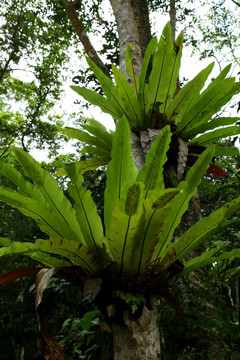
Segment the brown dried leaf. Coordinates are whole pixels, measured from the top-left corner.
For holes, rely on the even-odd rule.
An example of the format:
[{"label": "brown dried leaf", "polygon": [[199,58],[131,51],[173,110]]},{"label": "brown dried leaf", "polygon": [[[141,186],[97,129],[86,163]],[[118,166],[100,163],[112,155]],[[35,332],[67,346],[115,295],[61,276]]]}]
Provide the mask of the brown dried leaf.
[{"label": "brown dried leaf", "polygon": [[55,275],[58,269],[56,268],[45,268],[41,270],[37,273],[35,284],[36,289],[36,293],[35,308],[38,315],[38,307],[40,304],[42,300],[43,292],[47,286],[51,277]]},{"label": "brown dried leaf", "polygon": [[45,360],[64,360],[64,356],[63,353],[62,348],[49,334],[44,324],[42,312],[39,306],[41,303],[44,291],[48,284],[51,277],[55,275],[58,270],[57,268],[52,268],[48,269],[44,268],[37,273],[35,285],[36,287],[36,295],[35,308],[37,316],[39,326],[40,336],[38,342],[38,347],[40,351],[41,351],[43,355]]}]

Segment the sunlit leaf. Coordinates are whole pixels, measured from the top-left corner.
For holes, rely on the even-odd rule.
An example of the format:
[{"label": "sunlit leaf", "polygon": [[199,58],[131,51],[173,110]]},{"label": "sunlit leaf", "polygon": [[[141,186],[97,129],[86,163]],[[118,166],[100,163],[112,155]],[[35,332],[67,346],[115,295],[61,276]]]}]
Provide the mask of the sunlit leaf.
[{"label": "sunlit leaf", "polygon": [[235,212],[240,209],[240,196],[229,203],[226,204],[219,209],[213,212],[207,217],[205,217],[190,228],[187,233],[182,236],[175,242],[168,247],[163,255],[163,258],[160,263],[167,267],[177,259],[181,259],[198,245],[207,234],[217,228],[218,225],[224,220],[230,216]]},{"label": "sunlit leaf", "polygon": [[99,258],[101,262],[108,258],[106,251],[108,245],[105,238],[103,234],[103,229],[101,219],[98,214],[96,206],[91,197],[91,192],[82,185],[82,181],[81,170],[78,164],[65,165],[66,171],[72,182],[73,186],[69,184],[68,188],[70,195],[75,201],[74,206],[81,231],[84,237],[85,242],[90,250],[91,249]]},{"label": "sunlit leaf", "polygon": [[174,204],[172,210],[164,227],[162,233],[161,237],[155,248],[152,260],[153,262],[160,260],[163,253],[165,249],[170,242],[172,238],[174,231],[180,222],[183,214],[184,214],[188,207],[188,203],[196,191],[196,189],[205,173],[214,154],[215,147],[210,147],[201,154],[199,158],[194,165],[190,169],[187,174],[185,181],[181,181],[178,186],[178,190],[181,192],[174,198]]},{"label": "sunlit leaf", "polygon": [[106,233],[107,235],[109,226],[111,220],[112,212],[118,200],[122,198],[126,190],[126,186],[131,183],[135,181],[137,174],[133,157],[132,158],[130,139],[130,128],[127,120],[124,118],[118,122],[113,143],[113,148],[111,154],[112,159],[108,165],[107,172],[107,180],[105,193],[104,200],[104,217]]},{"label": "sunlit leaf", "polygon": [[[52,177],[50,173],[41,167],[39,163],[32,158],[29,154],[22,150],[18,148],[14,148],[13,150],[16,157],[19,162],[22,166],[27,175],[32,179],[38,188],[42,193],[49,207],[52,208],[57,215],[61,220],[62,223],[65,223],[65,227],[68,232],[68,236],[65,230],[62,237],[69,238],[70,234],[75,235],[69,239],[77,240],[77,238],[79,242],[83,241],[82,236],[76,217],[76,213],[68,199],[64,195],[62,190],[59,186],[56,180]],[[56,230],[58,227],[56,223],[55,228]]]}]

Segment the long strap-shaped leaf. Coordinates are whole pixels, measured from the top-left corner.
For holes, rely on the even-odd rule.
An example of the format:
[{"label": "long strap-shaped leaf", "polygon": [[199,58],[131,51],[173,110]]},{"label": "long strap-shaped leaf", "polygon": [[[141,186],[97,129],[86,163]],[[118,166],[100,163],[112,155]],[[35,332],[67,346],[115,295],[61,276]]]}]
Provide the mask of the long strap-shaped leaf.
[{"label": "long strap-shaped leaf", "polygon": [[127,115],[124,110],[124,107],[118,93],[118,90],[111,80],[111,79],[106,76],[97,66],[93,61],[88,58],[86,58],[87,61],[90,67],[94,73],[103,89],[104,93],[110,102],[111,104],[116,110],[118,114],[125,114],[127,118]]},{"label": "long strap-shaped leaf", "polygon": [[[14,254],[22,254],[43,264],[44,265],[52,267],[66,267],[71,266],[73,265],[69,262],[64,260],[58,259],[57,258],[46,253],[42,253],[33,249],[35,245],[33,243],[12,241],[8,239],[0,238],[0,245],[2,245],[2,247],[0,247],[0,257],[2,256]],[[15,279],[18,278],[16,273]]]},{"label": "long strap-shaped leaf", "polygon": [[[87,171],[94,170],[101,166],[107,165],[111,159],[109,154],[109,157],[100,158],[96,158],[87,160],[83,160],[78,163],[78,165],[80,169],[82,174],[83,174]],[[66,171],[64,169],[60,169],[54,174],[57,176],[63,176],[67,175]]]},{"label": "long strap-shaped leaf", "polygon": [[214,87],[216,84],[217,83],[224,79],[225,79],[228,74],[230,70],[232,65],[230,64],[226,66],[212,82],[211,80],[211,82],[205,90],[204,90],[202,94],[205,94],[203,93],[210,91],[208,90],[212,88],[210,87]]},{"label": "long strap-shaped leaf", "polygon": [[96,120],[91,118],[88,118],[86,119],[89,124],[90,125],[80,125],[84,128],[89,132],[99,138],[106,143],[111,147],[112,147],[113,137],[113,133],[108,132],[105,127],[105,126]]},{"label": "long strap-shaped leaf", "polygon": [[210,147],[202,153],[199,158],[187,173],[186,180],[179,183],[178,188],[181,192],[175,197],[174,204],[170,215],[164,227],[160,240],[156,246],[153,254],[152,261],[154,263],[158,262],[162,256],[163,252],[170,242],[172,238],[174,231],[180,222],[182,216],[185,212],[187,210],[189,201],[196,191],[196,188],[199,184],[208,167],[211,160],[214,155],[215,147]]},{"label": "long strap-shaped leaf", "polygon": [[139,80],[139,86],[138,95],[139,103],[142,108],[142,112],[144,115],[144,119],[143,128],[146,129],[147,127],[145,123],[145,109],[146,101],[145,97],[146,93],[146,81],[149,79],[146,79],[148,72],[151,58],[153,54],[156,50],[158,45],[157,37],[155,35],[155,37],[151,39],[149,43],[145,52],[143,61],[140,75]]},{"label": "long strap-shaped leaf", "polygon": [[181,32],[178,36],[175,42],[174,47],[175,56],[173,65],[171,70],[169,82],[167,92],[166,92],[164,104],[160,107],[159,111],[164,114],[169,103],[172,99],[176,88],[176,82],[179,75],[179,73],[181,62],[183,43],[183,31],[181,31]]},{"label": "long strap-shaped leaf", "polygon": [[126,190],[126,185],[134,182],[136,178],[137,174],[133,157],[132,158],[130,139],[130,128],[128,123],[126,119],[122,118],[118,123],[115,133],[111,155],[112,159],[108,165],[107,172],[107,180],[105,193],[104,198],[104,216],[106,235],[107,237],[109,225],[111,220],[112,212],[115,207],[118,200],[122,198]]},{"label": "long strap-shaped leaf", "polygon": [[139,245],[140,249],[136,255],[137,265],[137,274],[145,273],[149,266],[150,262],[155,246],[159,240],[164,226],[167,220],[173,205],[173,198],[180,192],[176,189],[167,189],[158,191],[158,195],[154,202],[149,198],[145,199],[144,205],[146,213],[145,218],[144,232],[143,230],[141,236],[139,239]]},{"label": "long strap-shaped leaf", "polygon": [[[85,244],[85,243],[79,227],[79,231],[77,235],[71,227],[72,226],[67,225],[65,220],[61,217],[59,213],[51,207],[47,206],[47,205],[35,200],[28,197],[23,196],[14,191],[4,188],[0,188],[0,201],[4,202],[13,207],[19,210],[25,215],[34,219],[37,223],[43,232],[47,233],[50,237],[59,238],[65,238],[74,240]],[[75,215],[75,209],[74,212]]]},{"label": "long strap-shaped leaf", "polygon": [[[240,265],[239,267],[235,267],[231,269],[227,270],[224,269],[224,273],[223,275],[225,276],[221,276],[221,279],[226,280],[230,278],[230,277],[234,277],[238,275],[239,275],[240,271]],[[221,265],[221,262],[220,263]]]},{"label": "long strap-shaped leaf", "polygon": [[143,204],[144,198],[143,183],[135,183],[128,189],[126,199],[121,199],[114,208],[112,218],[109,227],[109,235],[108,240],[112,255],[119,269],[121,275],[133,275],[137,273],[139,255],[141,250],[140,243],[140,239],[144,229],[144,218],[145,210]]},{"label": "long strap-shaped leaf", "polygon": [[7,242],[0,238],[0,244],[3,244],[5,246],[0,248],[0,256],[12,254],[22,254],[35,259],[36,261],[37,257],[41,261],[45,262],[44,258],[46,258],[46,261],[50,261],[54,262],[54,257],[49,258],[47,254],[53,254],[60,255],[65,258],[72,262],[67,264],[65,261],[55,261],[55,265],[67,267],[65,266],[77,265],[81,267],[85,270],[94,274],[98,271],[100,264],[99,259],[86,247],[74,241],[63,239],[56,239],[46,240],[38,239],[35,244],[26,242],[14,242],[16,241],[9,242],[7,247]]},{"label": "long strap-shaped leaf", "polygon": [[219,145],[221,146],[216,146],[215,154],[216,158],[218,156],[240,156],[240,153],[238,148],[234,147],[232,148],[226,147]]},{"label": "long strap-shaped leaf", "polygon": [[[235,249],[231,251],[224,251],[224,253],[218,256],[213,257],[212,255],[213,255],[215,248],[213,249],[205,252],[200,256],[186,262],[184,264],[185,267],[181,273],[179,273],[179,277],[187,274],[204,266],[215,263],[220,262],[223,260],[233,260],[236,258],[240,258],[240,249]],[[236,272],[232,269],[233,270],[229,272],[229,274],[225,274],[225,278],[227,278],[227,275],[231,276],[232,275],[239,272],[239,268]]]},{"label": "long strap-shaped leaf", "polygon": [[72,264],[80,266],[81,268],[94,274],[98,271],[100,267],[100,263],[98,257],[93,254],[88,247],[85,246],[74,241],[63,239],[40,240],[42,239],[36,241],[34,248],[36,251],[40,251],[46,253],[55,254],[60,255],[71,261]]},{"label": "long strap-shaped leaf", "polygon": [[229,203],[226,204],[219,209],[215,211],[195,224],[181,237],[175,242],[167,248],[160,263],[164,268],[170,265],[177,259],[181,259],[192,250],[197,247],[204,237],[211,231],[217,228],[220,223],[235,212],[240,209],[240,196]]},{"label": "long strap-shaped leaf", "polygon": [[[201,121],[201,122],[209,120],[213,114],[220,110],[225,103],[229,101],[229,95],[231,99],[231,97],[235,94],[236,90],[234,82],[234,78],[230,78],[219,81],[213,86],[207,92],[205,91],[199,98],[197,102],[190,108],[188,112],[184,117],[182,121],[178,125],[176,131],[182,134],[186,138],[189,136],[190,128],[197,124]],[[186,128],[186,133],[183,132]]]},{"label": "long strap-shaped leaf", "polygon": [[66,171],[72,182],[74,186],[69,185],[68,187],[70,195],[75,201],[74,206],[81,231],[84,237],[85,242],[90,250],[98,256],[102,263],[109,258],[106,251],[108,247],[108,244],[103,234],[103,229],[101,219],[98,214],[96,206],[91,197],[91,192],[85,189],[82,185],[82,178],[80,169],[78,164],[65,165]]},{"label": "long strap-shaped leaf", "polygon": [[34,245],[33,243],[25,242],[21,242],[13,241],[9,239],[5,238],[0,238],[0,246],[1,244],[0,252],[0,256],[2,256],[10,254],[20,252],[18,253],[25,252],[26,252],[33,249]]},{"label": "long strap-shaped leaf", "polygon": [[[174,48],[170,23],[167,23],[163,30],[159,43],[158,48],[154,56],[152,70],[149,79],[149,88],[146,99],[147,100],[146,111],[148,115],[148,123],[151,128],[151,121],[155,121],[152,118],[155,114],[157,104],[162,104],[166,102],[166,97],[171,95],[169,93],[170,88],[172,93],[174,79],[176,87],[176,80],[178,75],[177,71],[178,65],[176,67],[176,57],[180,58],[181,50],[179,53],[179,57]],[[173,92],[171,96],[172,98]]]},{"label": "long strap-shaped leaf", "polygon": [[115,79],[117,86],[118,92],[124,106],[125,113],[128,119],[131,128],[140,129],[142,129],[143,114],[141,112],[141,108],[139,103],[134,89],[129,83],[124,75],[113,65],[112,69]]},{"label": "long strap-shaped leaf", "polygon": [[0,173],[6,177],[14,184],[18,187],[18,192],[23,195],[42,202],[46,202],[46,201],[43,195],[39,189],[31,183],[27,181],[26,180],[15,168],[8,164],[2,162],[0,165]]},{"label": "long strap-shaped leaf", "polygon": [[202,123],[191,129],[191,138],[193,138],[198,135],[207,131],[212,130],[216,128],[221,126],[225,126],[233,124],[240,120],[240,117],[219,117],[210,120],[206,123]]},{"label": "long strap-shaped leaf", "polygon": [[113,118],[117,120],[121,118],[123,114],[123,109],[119,106],[114,105],[108,99],[97,93],[91,90],[87,89],[83,87],[75,86],[71,86],[71,88],[86,100],[90,102],[93,105],[99,106],[101,110],[105,113],[106,113],[110,114]]},{"label": "long strap-shaped leaf", "polygon": [[231,136],[237,135],[240,133],[240,129],[239,126],[229,126],[229,127],[217,129],[211,132],[209,132],[194,139],[190,141],[188,145],[190,146],[194,146],[210,144],[217,142],[220,139],[225,138]]},{"label": "long strap-shaped leaf", "polygon": [[[210,108],[209,105],[205,108],[203,112],[198,115],[194,120],[191,125],[187,126],[183,132],[181,133],[182,137],[191,139],[193,137],[192,134],[192,130],[195,131],[195,127],[207,124],[208,121],[212,119],[210,118],[215,114],[221,109],[223,105],[230,101],[235,94],[239,93],[240,85],[240,83],[232,83],[234,84],[229,84],[223,91],[219,92],[219,94],[215,99],[213,103],[212,102]],[[207,125],[206,128],[208,127]]]},{"label": "long strap-shaped leaf", "polygon": [[85,146],[81,149],[81,153],[89,154],[94,156],[94,158],[109,158],[109,162],[111,158],[111,151],[107,151],[96,147],[90,146]]},{"label": "long strap-shaped leaf", "polygon": [[167,160],[167,153],[171,139],[171,135],[170,127],[166,126],[161,130],[156,139],[152,145],[150,150],[147,155],[145,163],[139,172],[137,177],[137,181],[142,181],[145,185],[146,197],[148,196],[148,192],[154,190],[158,191],[164,187],[163,170],[163,166]]},{"label": "long strap-shaped leaf", "polygon": [[40,164],[36,161],[28,154],[22,150],[15,147],[13,150],[16,157],[19,162],[22,166],[27,175],[32,179],[45,198],[51,208],[55,209],[54,210],[65,223],[66,229],[71,229],[71,232],[75,234],[74,240],[78,239],[81,243],[82,236],[76,217],[76,213],[68,199],[64,195],[62,190],[59,186],[56,180],[45,170],[41,168]]},{"label": "long strap-shaped leaf", "polygon": [[[198,101],[204,97],[206,93],[211,92],[213,88],[223,80],[224,80],[230,69],[230,65],[224,68],[215,80],[211,82],[209,86],[199,96],[199,93],[213,68],[214,64],[215,63],[211,63],[204,69],[191,81],[184,86],[180,91],[176,97],[171,103],[167,112],[167,117],[174,115],[174,112],[177,116],[175,122],[180,128],[185,121],[186,123],[186,115],[189,111]],[[184,108],[180,111],[176,106],[181,98],[183,94],[183,100],[185,103]],[[181,100],[180,102],[180,108],[181,106]],[[170,111],[170,114],[168,114],[168,111]]]},{"label": "long strap-shaped leaf", "polygon": [[166,110],[166,116],[169,121],[175,121],[177,124],[181,122],[186,113],[193,104],[195,103],[200,91],[204,85],[215,63],[211,63],[204,69],[198,74],[180,90],[176,96],[169,105]]},{"label": "long strap-shaped leaf", "polygon": [[73,128],[69,127],[64,127],[66,128],[59,128],[59,132],[60,132],[66,135],[79,140],[80,141],[84,142],[90,145],[93,145],[100,148],[101,149],[103,149],[107,151],[111,151],[111,145],[99,139],[98,137],[94,136],[91,135],[85,132],[78,129]]}]

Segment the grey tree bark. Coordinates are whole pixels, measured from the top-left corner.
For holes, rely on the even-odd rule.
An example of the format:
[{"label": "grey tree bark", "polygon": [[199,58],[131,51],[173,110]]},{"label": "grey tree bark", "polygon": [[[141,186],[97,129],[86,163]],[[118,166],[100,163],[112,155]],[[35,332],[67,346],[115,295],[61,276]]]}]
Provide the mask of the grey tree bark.
[{"label": "grey tree bark", "polygon": [[135,321],[131,321],[126,313],[125,318],[125,326],[115,325],[113,331],[113,340],[114,360],[160,360],[160,342],[159,323],[157,307],[157,303],[156,299],[153,299],[152,304],[152,310],[147,309],[144,305],[142,315]]},{"label": "grey tree bark", "polygon": [[133,45],[132,52],[133,64],[135,75],[139,77],[142,63],[142,51],[140,45],[140,34],[137,25],[133,8],[130,0],[110,0],[110,1],[116,21],[117,25],[119,42],[120,49],[119,68],[122,73],[126,74],[126,57],[125,52],[126,48],[129,43]]}]

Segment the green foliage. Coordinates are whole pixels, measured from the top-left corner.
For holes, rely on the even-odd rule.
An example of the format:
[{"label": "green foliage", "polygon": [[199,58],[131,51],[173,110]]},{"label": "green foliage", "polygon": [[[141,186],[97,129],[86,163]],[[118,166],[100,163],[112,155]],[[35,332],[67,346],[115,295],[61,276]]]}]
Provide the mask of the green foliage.
[{"label": "green foliage", "polygon": [[[128,58],[127,70],[133,77],[133,88],[114,65],[113,72],[117,87],[89,59],[88,62],[101,84],[106,98],[79,87],[76,91],[119,119],[115,133],[108,133],[105,128],[92,119],[83,127],[86,132],[69,128],[61,129],[63,133],[77,138],[95,146],[92,154],[96,154],[96,160],[90,159],[88,164],[79,164],[65,165],[64,169],[71,182],[68,187],[70,201],[58,186],[56,180],[25,152],[17,148],[13,149],[14,155],[30,180],[26,180],[19,172],[5,164],[0,172],[14,183],[14,187],[0,187],[0,200],[18,209],[25,215],[32,217],[50,239],[38,239],[35,243],[12,241],[1,237],[0,255],[21,254],[28,256],[50,267],[63,267],[72,269],[72,265],[83,269],[80,276],[94,283],[96,277],[102,282],[106,281],[109,292],[130,286],[128,280],[134,284],[134,295],[129,294],[126,301],[134,314],[144,302],[143,298],[153,291],[161,293],[161,288],[167,286],[169,280],[174,276],[172,267],[177,264],[179,277],[203,266],[215,263],[223,264],[225,260],[234,261],[239,257],[239,249],[224,251],[226,243],[216,241],[202,254],[191,259],[186,259],[190,252],[199,245],[206,246],[206,239],[215,235],[223,222],[239,210],[240,197],[234,199],[213,212],[194,225],[184,234],[176,237],[177,229],[193,195],[196,191],[214,156],[215,148],[211,146],[202,153],[190,169],[186,169],[186,161],[181,159],[179,140],[190,141],[187,145],[206,145],[217,140],[220,135],[225,136],[235,130],[236,126],[225,129],[215,130],[218,125],[213,116],[235,94],[239,91],[239,84],[232,78],[225,78],[230,68],[225,68],[218,77],[204,91],[200,92],[211,70],[211,64],[174,96],[175,86],[180,64],[181,50],[183,39],[182,34],[178,37],[175,49],[171,36],[170,24],[167,24],[159,41],[153,40],[147,50],[143,68],[139,80],[133,73],[129,46],[127,50]],[[85,170],[101,164],[103,154],[108,163],[105,196],[104,227],[89,191],[84,188],[82,182],[82,174]],[[160,131],[146,158],[146,164],[137,172],[131,150],[130,137],[131,129],[137,134],[150,126],[158,128]],[[175,143],[179,144],[177,148],[179,162],[183,162],[184,174],[175,188],[166,188],[166,181],[165,177],[168,167],[175,166],[171,158],[172,147]],[[95,313],[88,313],[85,318],[65,324],[64,329],[69,325],[72,330],[79,329],[88,333],[95,324]],[[152,53],[155,53],[149,79],[147,75],[147,70]],[[235,120],[224,118],[224,125],[234,124]],[[95,295],[86,294],[93,300],[101,291],[101,287]],[[110,284],[112,275],[118,285]],[[136,295],[141,287],[143,295],[139,297]],[[206,130],[213,129],[212,133],[202,135]],[[79,353],[82,357],[90,355]]]},{"label": "green foliage", "polygon": [[91,192],[85,189],[82,185],[82,180],[81,171],[77,165],[72,164],[65,167],[67,173],[73,184],[68,186],[68,190],[70,195],[74,201],[74,208],[76,212],[77,220],[81,227],[81,231],[83,235],[85,243],[92,251],[98,255],[99,259],[103,262],[106,255],[106,251],[108,251],[108,244],[103,234],[103,229],[100,217],[98,215],[96,206],[91,197]]},{"label": "green foliage", "polygon": [[237,310],[230,306],[227,288],[224,284],[218,283],[209,277],[207,272],[200,273],[198,272],[189,277],[182,278],[180,282],[175,284],[175,289],[172,293],[176,298],[183,312],[183,316],[178,315],[169,307],[167,303],[163,300],[159,309],[161,318],[162,342],[162,358],[165,359],[196,359],[228,359],[237,360],[239,357],[239,325],[233,320]]},{"label": "green foliage", "polygon": [[[149,44],[144,57],[142,69],[139,79],[135,76],[131,67],[131,47],[127,47],[127,70],[132,76],[133,87],[129,84],[124,75],[113,65],[113,71],[116,87],[111,81],[89,58],[88,63],[98,80],[106,97],[84,88],[72,87],[76,92],[95,105],[99,106],[103,111],[108,113],[118,120],[125,116],[130,125],[131,130],[136,133],[149,128],[163,129],[166,125],[170,125],[172,133],[186,142],[189,149],[194,146],[208,146],[216,143],[221,138],[239,134],[239,126],[229,126],[237,122],[240,118],[222,117],[215,116],[239,91],[240,85],[233,77],[227,78],[231,66],[226,66],[204,91],[201,91],[210,74],[214,64],[210,64],[176,93],[176,82],[179,72],[183,39],[182,32],[178,37],[174,46],[172,39],[170,26],[168,22],[158,43],[155,37]],[[90,153],[95,155],[99,161],[98,166],[101,162],[100,155],[104,149],[110,152],[112,145],[109,141],[107,147],[99,139],[100,132],[92,132],[90,127],[84,128],[93,135],[66,128],[60,131],[74,138],[80,138],[88,144],[94,145],[94,150]],[[103,165],[107,163],[106,158],[101,161]],[[147,74],[149,67],[151,71],[149,77]],[[151,56],[153,60],[151,65]],[[105,136],[109,133],[105,132]]]},{"label": "green foliage", "polygon": [[[158,109],[159,103],[164,103],[165,107],[173,95],[176,80],[180,65],[181,51],[183,39],[182,32],[176,42],[178,49],[177,53],[174,49],[171,37],[171,31],[170,24],[167,24],[160,39],[158,46],[158,50],[155,56],[157,61],[153,61],[153,67],[149,81],[149,85],[145,84],[147,74],[146,70],[149,64],[151,54],[154,50],[156,42],[152,42],[144,60],[144,66],[139,81],[139,92],[128,83],[125,77],[117,68],[113,66],[113,72],[117,87],[111,81],[90,59],[86,59],[102,87],[104,93],[108,100],[92,92],[86,92],[86,88],[74,87],[72,88],[87,100],[95,104],[100,106],[102,110],[110,114],[117,120],[125,115],[131,127],[137,130],[141,129],[145,129],[150,126],[154,127],[155,121],[154,117]],[[106,108],[107,103],[115,108],[115,112]],[[164,68],[159,67],[159,60]],[[172,68],[169,68],[169,63],[172,63]],[[169,85],[169,75],[171,79],[171,83]],[[147,95],[143,95],[147,91]],[[146,100],[142,98],[145,96]]]},{"label": "green foliage", "polygon": [[106,333],[103,333],[100,328],[102,317],[102,313],[98,310],[91,310],[86,312],[82,318],[74,318],[76,319],[69,318],[65,320],[62,326],[62,330],[61,330],[64,335],[63,339],[61,340],[61,344],[63,347],[66,355],[67,353],[66,360],[75,359],[87,359],[96,358],[100,360],[107,359],[107,350],[105,353],[104,349],[108,343]]},{"label": "green foliage", "polygon": [[136,313],[139,308],[139,306],[145,303],[146,301],[142,295],[140,294],[133,295],[132,293],[128,293],[127,295],[126,293],[126,302],[131,308],[131,310],[132,314]]},{"label": "green foliage", "polygon": [[[81,243],[79,259],[85,254],[90,272],[95,273],[98,269],[94,253],[103,265],[114,259],[114,266],[121,276],[145,274],[153,265],[157,273],[167,270],[175,261],[183,258],[217,228],[222,221],[239,209],[239,199],[234,200],[211,214],[195,225],[184,235],[171,244],[174,233],[214,155],[215,147],[210,147],[201,154],[199,158],[187,173],[185,180],[180,182],[176,189],[165,189],[164,179],[165,163],[169,161],[168,150],[171,143],[170,125],[163,127],[169,121],[176,124],[176,134],[184,137],[187,131],[189,140],[191,132],[199,121],[203,132],[204,125],[239,88],[232,78],[225,79],[230,67],[225,68],[219,76],[199,95],[200,90],[203,86],[212,67],[211,64],[193,80],[179,91],[178,95],[171,101],[180,63],[181,46],[183,39],[181,33],[177,41],[177,51],[174,50],[170,32],[170,24],[166,24],[156,50],[149,82],[145,84],[147,91],[145,113],[148,117],[148,126],[152,121],[153,109],[160,111],[164,108],[169,117],[158,124],[162,128],[146,159],[146,163],[138,173],[131,153],[130,138],[130,126],[144,128],[144,122],[147,118],[141,112],[142,107],[137,105],[140,98],[136,97],[138,82],[134,76],[134,88],[129,84],[121,73],[114,66],[113,70],[117,87],[96,66],[90,59],[88,62],[98,78],[108,99],[114,99],[112,104],[121,115],[115,133],[108,133],[104,127],[93,120],[88,120],[89,125],[83,126],[91,135],[82,131],[73,129],[62,129],[61,131],[96,146],[96,149],[107,151],[111,157],[107,171],[104,211],[105,238],[103,232],[102,224],[90,194],[82,185],[82,164],[65,165],[65,172],[70,178],[72,183],[69,187],[69,192],[74,201],[74,206],[68,201],[52,176],[40,167],[29,155],[18,149],[13,150],[17,159],[35,185],[25,184],[25,180],[12,169],[8,172],[4,165],[2,173],[12,179],[21,190],[19,194],[9,189],[1,189],[1,200],[19,209],[25,214],[34,218],[51,239],[44,249],[44,243],[37,242],[32,249],[49,253],[62,255],[74,263],[73,257],[68,255],[68,251],[76,252],[77,243]],[[194,260],[194,269],[216,260],[215,253],[223,247],[217,247]],[[146,53],[147,60],[157,45],[154,40]],[[171,76],[163,75],[165,67],[169,61],[172,65],[170,69]],[[237,251],[223,255],[229,258],[239,256]],[[128,52],[128,70],[131,71],[130,47]],[[4,254],[9,245],[5,243],[6,247],[1,249]],[[13,247],[10,252],[18,252],[17,248]],[[146,74],[144,65],[142,74]],[[139,88],[143,80],[139,80]],[[20,252],[27,253],[27,249]],[[26,193],[23,197],[22,190]],[[191,262],[189,269],[193,266]]]},{"label": "green foliage", "polygon": [[0,85],[1,95],[0,108],[0,115],[2,119],[0,130],[1,143],[0,156],[5,157],[8,153],[11,144],[21,144],[22,148],[29,149],[35,141],[38,148],[45,148],[47,143],[47,147],[54,153],[59,147],[58,141],[60,137],[56,126],[60,120],[60,116],[49,112],[60,98],[62,82],[62,66],[68,59],[67,51],[71,45],[69,41],[72,31],[64,12],[60,13],[55,18],[51,12],[46,15],[49,6],[48,1],[33,2],[29,0],[11,0],[10,2],[3,0],[1,10],[1,18]]},{"label": "green foliage", "polygon": [[[214,153],[214,147],[205,150],[187,174],[186,180],[180,182],[177,189],[165,189],[162,176],[163,172],[163,165],[167,158],[163,155],[158,167],[153,167],[154,161],[158,156],[160,143],[166,154],[171,136],[169,126],[160,132],[146,159],[146,164],[138,174],[135,168],[130,145],[130,128],[125,118],[118,123],[113,142],[112,159],[108,166],[105,199],[105,219],[106,239],[103,234],[102,224],[89,192],[82,185],[81,172],[77,164],[64,167],[72,182],[69,192],[74,201],[74,208],[64,195],[51,175],[41,168],[38,163],[22,150],[14,149],[16,157],[29,177],[33,180],[38,190],[32,185],[27,185],[21,176],[17,174],[16,170],[9,172],[9,178],[13,178],[12,173],[16,175],[15,184],[28,191],[28,197],[14,191],[2,188],[0,192],[1,200],[17,208],[26,215],[33,217],[50,236],[50,240],[37,240],[35,244],[29,243],[12,243],[5,239],[1,239],[2,246],[0,254],[21,253],[36,259],[51,266],[56,266],[55,260],[50,257],[44,262],[44,253],[49,253],[52,257],[56,254],[61,255],[71,263],[80,266],[94,274],[98,272],[104,264],[109,264],[112,258],[114,262],[114,269],[122,276],[143,274],[150,270],[153,264],[157,272],[165,271],[178,259],[182,259],[194,248],[202,242],[207,235],[217,228],[221,222],[239,209],[239,198],[227,204],[196,224],[184,235],[171,244],[174,231],[180,222],[183,214],[188,209],[188,204],[205,172]],[[194,260],[194,269],[216,261],[215,253],[223,247],[218,247]],[[240,254],[237,250],[219,256],[219,260],[226,258],[235,258]],[[193,266],[191,261],[186,264],[185,272]],[[31,196],[35,197],[37,192],[38,200]]]},{"label": "green foliage", "polygon": [[118,124],[115,134],[114,139],[112,153],[111,152],[112,159],[107,169],[107,179],[104,203],[104,210],[105,222],[106,234],[108,234],[109,225],[112,217],[112,212],[115,207],[117,203],[123,196],[126,191],[127,185],[135,181],[137,174],[135,167],[134,159],[131,154],[131,146],[129,141],[130,135],[130,129],[127,121],[123,118]]},{"label": "green foliage", "polygon": [[[238,10],[239,8],[234,1],[229,3],[227,1],[223,1],[220,5],[214,1],[211,4],[205,1],[201,1],[201,5],[205,7],[206,11],[204,12],[204,16],[198,17],[195,18],[195,22],[199,35],[198,37],[189,36],[188,42],[193,48],[193,52],[198,52],[200,59],[213,56],[217,59],[220,66],[224,62],[233,62],[235,66],[239,66],[238,47],[239,29],[235,29],[235,25],[239,20],[239,15]],[[207,47],[203,46],[207,43]]]}]

